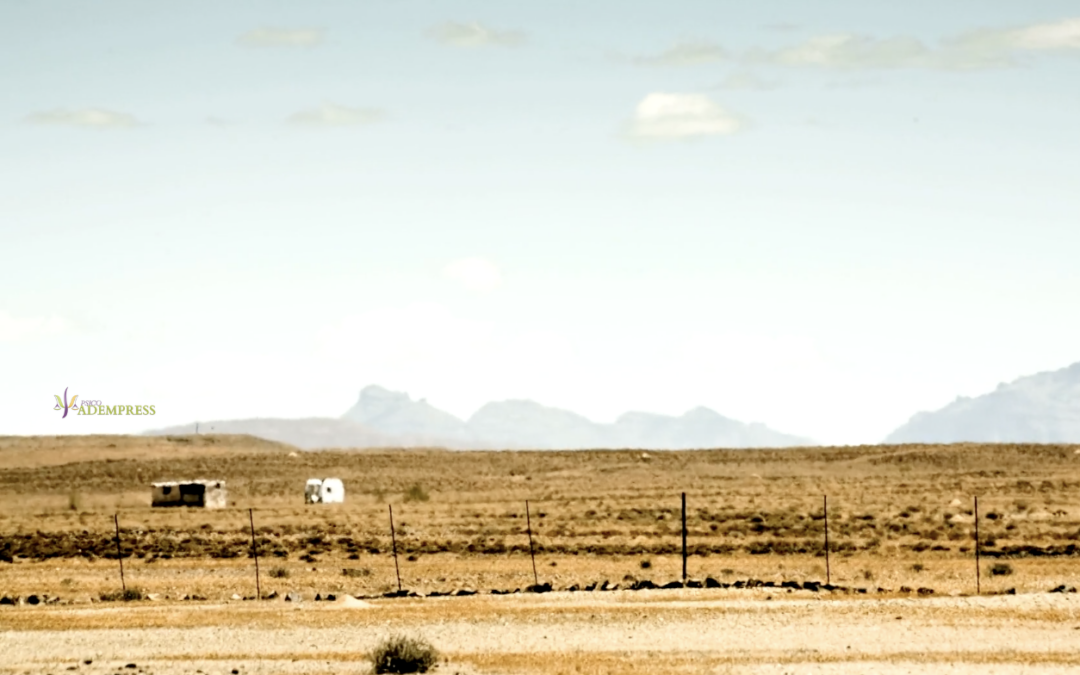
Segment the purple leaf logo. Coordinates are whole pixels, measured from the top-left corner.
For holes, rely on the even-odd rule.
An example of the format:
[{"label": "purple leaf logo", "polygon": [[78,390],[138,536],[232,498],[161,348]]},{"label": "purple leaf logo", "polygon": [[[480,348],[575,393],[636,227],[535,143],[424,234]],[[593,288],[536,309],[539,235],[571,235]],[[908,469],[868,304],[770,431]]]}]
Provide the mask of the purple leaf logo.
[{"label": "purple leaf logo", "polygon": [[78,395],[73,395],[69,402],[67,396],[68,388],[65,387],[63,399],[58,395],[54,395],[56,402],[56,406],[54,406],[54,410],[59,410],[63,409],[64,413],[61,419],[66,418],[70,409],[78,410],[78,407],[76,403]]}]

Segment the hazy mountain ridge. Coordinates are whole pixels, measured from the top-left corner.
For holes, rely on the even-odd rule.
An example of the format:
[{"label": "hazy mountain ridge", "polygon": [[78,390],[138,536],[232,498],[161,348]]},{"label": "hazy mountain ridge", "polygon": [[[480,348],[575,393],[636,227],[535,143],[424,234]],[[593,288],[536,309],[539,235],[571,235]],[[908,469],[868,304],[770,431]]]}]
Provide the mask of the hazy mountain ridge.
[{"label": "hazy mountain ridge", "polygon": [[[197,425],[201,434],[245,434],[268,440],[281,442],[305,449],[359,447],[388,447],[398,445],[397,439],[351,421],[337,418],[310,418],[294,419],[272,418],[256,418],[250,419],[201,422]],[[145,435],[181,435],[194,433],[197,426],[193,423],[145,432]]]},{"label": "hazy mountain ridge", "polygon": [[[679,417],[628,411],[611,424],[596,423],[576,413],[526,400],[509,400],[485,404],[466,421],[429,405],[424,399],[414,401],[406,394],[371,385],[362,389],[356,403],[340,418],[230,420],[200,423],[200,429],[220,433],[244,433],[263,438],[285,442],[307,449],[338,447],[444,447],[458,449],[568,449],[603,448],[680,449],[728,447],[786,447],[815,445],[812,440],[778,432],[760,424],[745,424],[699,406]],[[151,435],[192,433],[193,424],[146,432]]]},{"label": "hazy mountain ridge", "polygon": [[1010,383],[1002,383],[992,392],[972,398],[961,397],[937,411],[917,413],[906,423],[894,431],[885,439],[886,443],[1011,442],[1080,443],[1080,362],[1064,368],[1022,377]]}]

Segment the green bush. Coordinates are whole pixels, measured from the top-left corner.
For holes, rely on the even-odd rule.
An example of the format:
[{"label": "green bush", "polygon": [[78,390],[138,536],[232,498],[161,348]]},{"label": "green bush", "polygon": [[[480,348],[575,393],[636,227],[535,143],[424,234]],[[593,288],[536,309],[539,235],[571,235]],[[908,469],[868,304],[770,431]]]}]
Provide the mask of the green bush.
[{"label": "green bush", "polygon": [[382,641],[375,647],[370,656],[376,674],[389,673],[393,674],[406,673],[425,673],[436,665],[438,654],[432,645],[421,638],[411,637],[400,635],[394,635]]}]

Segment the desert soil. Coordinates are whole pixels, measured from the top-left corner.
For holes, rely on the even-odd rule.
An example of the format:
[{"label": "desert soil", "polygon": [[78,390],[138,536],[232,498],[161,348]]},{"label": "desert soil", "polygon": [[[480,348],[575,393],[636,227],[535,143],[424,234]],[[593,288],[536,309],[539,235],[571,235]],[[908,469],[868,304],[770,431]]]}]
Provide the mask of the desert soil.
[{"label": "desert soil", "polygon": [[382,638],[398,631],[426,638],[445,655],[437,673],[886,673],[1065,673],[1080,670],[1080,602],[1074,594],[1024,594],[1015,596],[875,599],[773,594],[756,591],[669,590],[665,591],[528,595],[320,602],[149,603],[85,607],[4,607],[0,613],[0,673],[175,674],[370,673],[365,654]]}]

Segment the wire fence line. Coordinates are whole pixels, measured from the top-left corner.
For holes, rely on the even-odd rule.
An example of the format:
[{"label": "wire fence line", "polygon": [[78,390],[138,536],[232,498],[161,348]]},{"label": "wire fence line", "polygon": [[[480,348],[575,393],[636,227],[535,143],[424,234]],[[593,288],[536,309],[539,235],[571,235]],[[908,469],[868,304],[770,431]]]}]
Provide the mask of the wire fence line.
[{"label": "wire fence line", "polygon": [[[971,591],[981,594],[984,558],[1017,558],[1031,555],[1080,556],[1075,541],[1044,546],[1000,545],[991,538],[980,537],[979,523],[999,524],[1001,515],[987,508],[981,514],[978,496],[973,498],[969,509],[953,501],[947,538],[922,538],[928,532],[905,525],[873,523],[873,515],[858,507],[834,517],[836,502],[821,494],[817,508],[806,509],[806,500],[773,511],[776,518],[764,512],[721,513],[699,506],[684,492],[652,507],[626,506],[605,516],[631,526],[613,531],[603,515],[591,509],[584,512],[592,528],[569,532],[564,524],[546,518],[568,504],[555,501],[536,503],[523,499],[520,511],[499,501],[503,513],[473,513],[478,524],[461,527],[463,515],[444,505],[405,504],[412,516],[429,517],[418,529],[395,520],[395,506],[387,503],[386,524],[381,530],[371,521],[357,527],[330,519],[336,506],[305,508],[299,524],[277,522],[298,510],[283,506],[205,511],[193,509],[152,509],[152,514],[179,513],[236,520],[244,509],[248,518],[232,535],[205,522],[198,529],[124,525],[123,519],[146,511],[117,512],[109,516],[111,536],[98,528],[67,532],[33,532],[0,537],[0,559],[10,562],[13,556],[41,560],[76,557],[115,559],[121,595],[129,593],[123,560],[139,557],[147,562],[177,558],[252,558],[255,598],[263,598],[260,559],[287,561],[299,548],[301,561],[315,563],[319,556],[336,551],[352,559],[389,554],[393,559],[395,595],[410,595],[408,574],[403,576],[398,556],[449,552],[482,556],[529,556],[532,581],[525,590],[552,590],[552,584],[543,580],[536,563],[537,555],[650,556],[680,556],[682,575],[662,584],[668,587],[775,585],[751,579],[729,583],[691,575],[691,559],[746,554],[758,557],[800,555],[822,558],[824,578],[782,582],[789,588],[866,591],[833,585],[833,558],[860,554],[877,555],[883,531],[892,531],[910,553],[947,552],[971,559]],[[449,538],[433,534],[438,508],[454,515],[457,531]],[[648,579],[623,579],[622,587],[651,588],[658,586]],[[757,536],[738,544],[731,541],[732,530],[741,538],[744,531]],[[906,519],[919,507],[907,506],[899,515]],[[605,543],[613,534],[630,541]],[[604,590],[620,586],[603,582]],[[261,526],[261,518],[276,523]]]},{"label": "wire fence line", "polygon": [[[754,580],[729,584],[710,578],[703,580],[691,580],[688,570],[689,559],[694,556],[707,556],[710,551],[699,547],[695,550],[689,543],[691,515],[688,511],[686,492],[680,495],[680,525],[677,542],[666,542],[661,546],[655,546],[648,552],[678,553],[681,558],[681,578],[659,585],[647,580],[634,579],[632,584],[622,586],[631,589],[694,587],[770,587],[776,585],[780,587],[867,592],[864,588],[853,589],[832,584],[832,557],[838,553],[836,540],[830,543],[829,501],[825,494],[821,498],[819,547],[803,545],[794,552],[822,557],[825,568],[825,580],[805,580],[801,583],[789,581],[778,584]],[[566,553],[565,547],[546,545],[535,539],[532,524],[532,506],[524,501],[526,543],[501,548],[496,552],[504,554],[529,553],[533,582],[525,591],[541,592],[553,590],[551,583],[541,583],[536,563],[537,553]],[[280,551],[270,537],[258,535],[255,518],[257,509],[248,508],[250,538],[247,544],[247,555],[253,559],[255,598],[262,598],[259,558],[272,551],[271,555]],[[399,549],[399,533],[394,521],[393,504],[387,504],[390,547],[388,551],[368,541],[365,553],[376,554],[389,553],[393,558],[397,591],[382,594],[389,597],[417,594],[405,588],[398,559]],[[974,496],[971,511],[973,515],[969,547],[961,547],[961,552],[971,552],[971,570],[974,594],[982,594],[980,559],[986,556],[982,549],[984,543],[979,537],[979,498]],[[123,559],[135,553],[130,547],[125,554],[117,513],[115,539],[120,580],[123,586]],[[605,590],[617,588],[604,582],[605,589],[585,589],[574,586],[567,590]],[[990,552],[990,558],[1008,554],[996,550]],[[311,551],[300,559],[315,562]],[[918,592],[927,594],[933,591],[919,587]],[[359,559],[359,552],[354,552],[350,557]],[[901,591],[917,590],[902,586]],[[851,552],[842,548],[839,552]],[[355,544],[355,540],[344,538]]]}]

